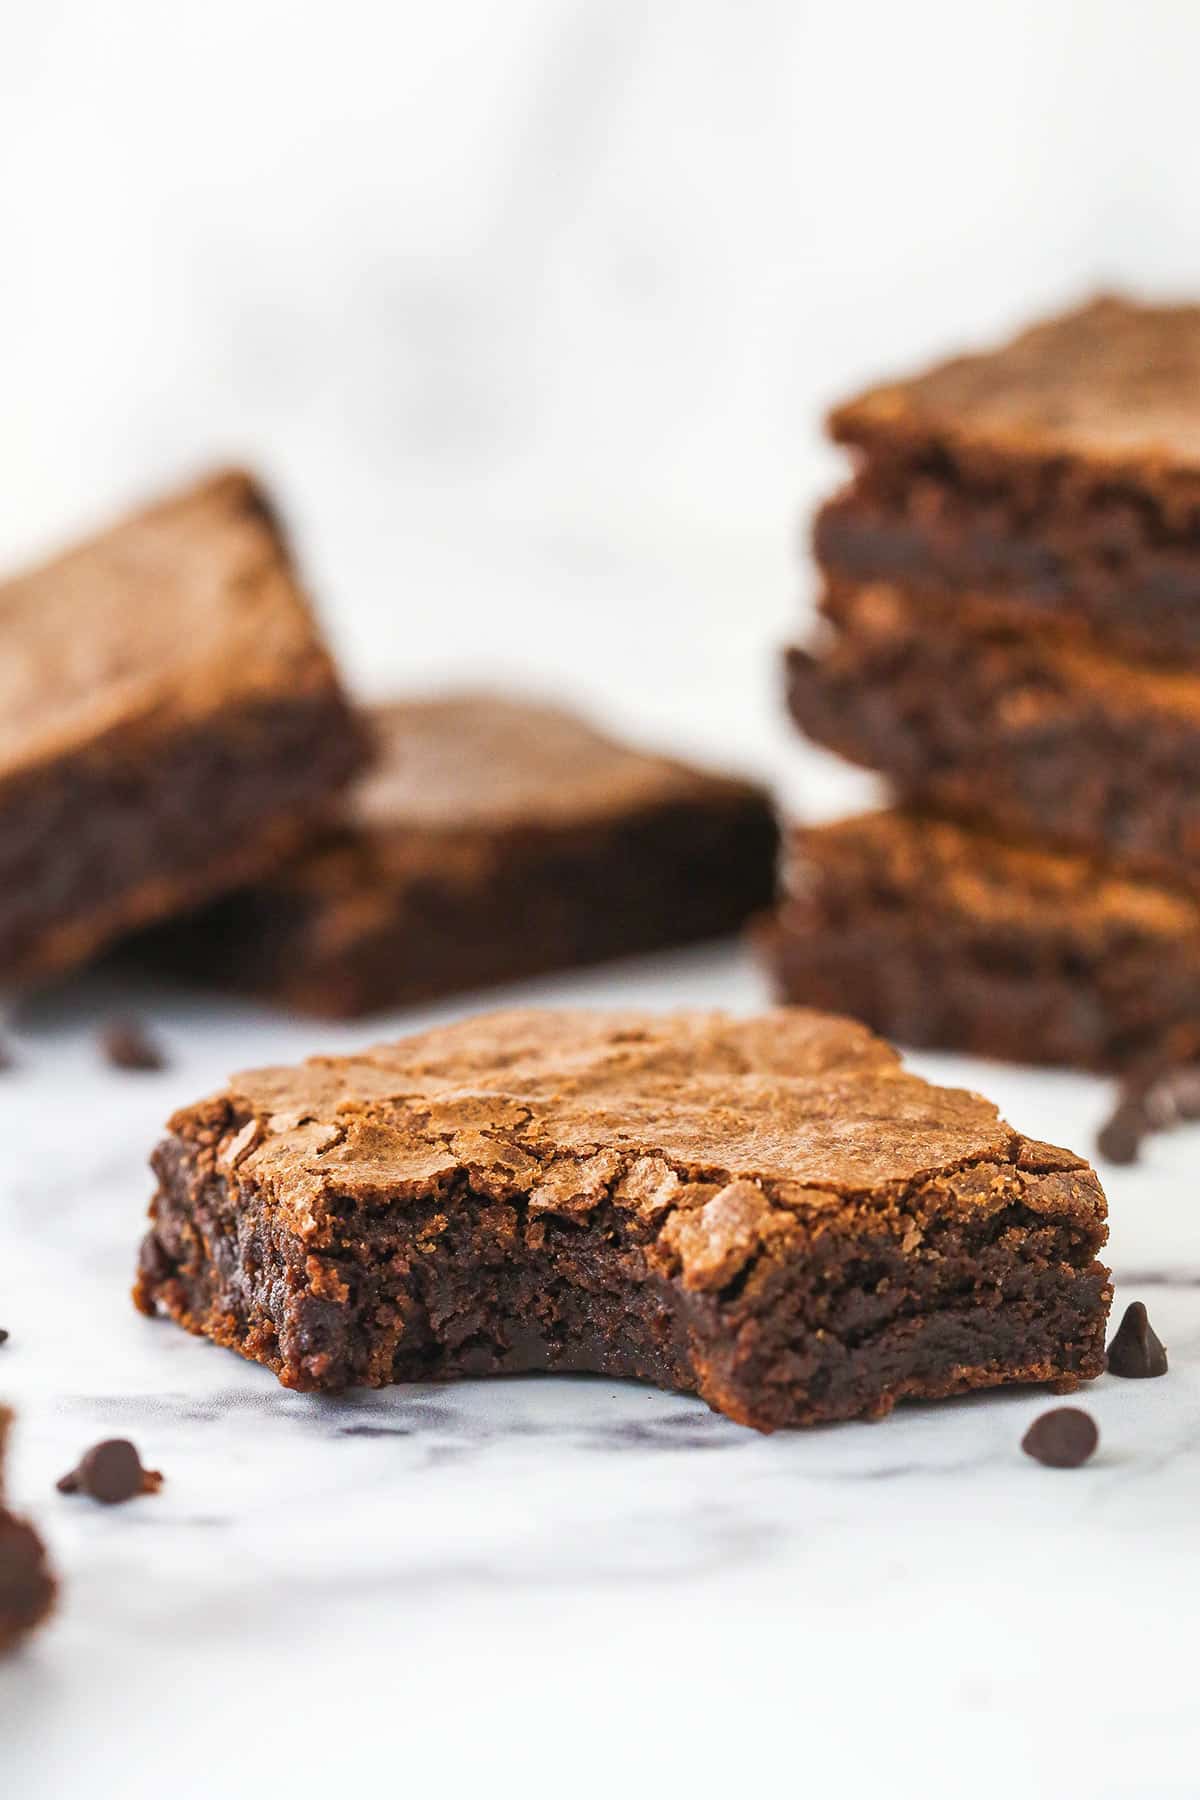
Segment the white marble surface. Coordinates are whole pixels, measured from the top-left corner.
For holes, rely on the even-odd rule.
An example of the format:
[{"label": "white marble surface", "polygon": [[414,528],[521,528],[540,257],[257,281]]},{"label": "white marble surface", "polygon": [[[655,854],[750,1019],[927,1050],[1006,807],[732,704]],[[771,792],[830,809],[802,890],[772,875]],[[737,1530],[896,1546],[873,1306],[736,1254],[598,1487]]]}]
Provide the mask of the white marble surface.
[{"label": "white marble surface", "polygon": [[[0,1354],[0,1389],[21,1411],[12,1489],[46,1532],[65,1584],[60,1614],[24,1654],[0,1667],[0,1767],[6,1796],[321,1795],[356,1780],[439,1793],[776,1792],[1139,1796],[1192,1793],[1199,1740],[1191,1637],[1200,1592],[1195,1547],[1200,1369],[1194,1135],[1156,1140],[1142,1170],[1108,1172],[1119,1302],[1141,1295],[1172,1352],[1170,1377],[1150,1384],[1103,1379],[1086,1394],[1103,1432],[1097,1458],[1079,1472],[1044,1471],[1019,1453],[1019,1436],[1047,1399],[1023,1392],[902,1410],[887,1422],[760,1439],[689,1399],[597,1379],[518,1380],[321,1399],[285,1394],[264,1371],[133,1312],[126,1295],[148,1187],[144,1158],[170,1108],[218,1083],[230,1064],[347,1046],[435,1014],[327,1031],[145,990],[136,1000],[170,1049],[169,1070],[139,1077],[100,1067],[91,1030],[124,995],[96,979],[46,1003],[19,1034],[20,1063],[0,1089],[0,1312],[13,1337]],[[763,999],[756,974],[733,952],[691,954],[520,991],[544,1000],[753,1007]],[[1031,1134],[1087,1147],[1105,1102],[1100,1083],[926,1057],[922,1069],[982,1086]],[[110,1511],[55,1494],[53,1481],[91,1440],[128,1433],[168,1478],[160,1496]]]}]

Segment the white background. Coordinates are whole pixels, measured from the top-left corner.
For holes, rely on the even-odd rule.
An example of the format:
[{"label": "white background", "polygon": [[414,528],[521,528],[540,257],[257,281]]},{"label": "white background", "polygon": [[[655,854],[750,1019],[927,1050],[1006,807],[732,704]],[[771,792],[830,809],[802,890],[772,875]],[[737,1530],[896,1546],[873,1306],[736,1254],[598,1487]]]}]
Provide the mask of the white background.
[{"label": "white background", "polygon": [[502,670],[567,690],[676,741],[784,760],[771,657],[804,591],[792,555],[801,519],[839,467],[818,436],[823,407],[853,384],[1001,330],[1102,283],[1186,290],[1200,262],[1195,105],[1200,15],[1186,0],[995,0],[991,3],[764,0],[203,0],[2,0],[0,21],[0,555],[17,556],[215,457],[244,456],[271,474],[304,544],[312,580],[351,674],[372,690]]},{"label": "white background", "polygon": [[[291,519],[332,637],[357,688],[374,694],[481,676],[569,694],[649,739],[764,770],[808,812],[835,811],[864,784],[793,741],[780,712],[776,655],[810,597],[797,546],[807,510],[839,477],[819,434],[822,409],[852,385],[999,331],[1102,284],[1173,293],[1200,290],[1195,107],[1200,11],[1181,0],[803,5],[799,0],[344,0],[338,5],[262,0],[0,0],[0,555],[16,560],[207,463],[233,455],[266,471]],[[1043,1477],[1013,1447],[1037,1404],[1027,1397],[912,1411],[882,1427],[758,1443],[686,1402],[569,1383],[462,1389],[401,1449],[331,1442],[340,1413],[284,1401],[266,1377],[132,1316],[122,1293],[146,1191],[143,1158],[161,1118],[237,1064],[316,1046],[253,1014],[147,1002],[173,1046],[172,1070],[138,1090],[94,1068],[84,993],[30,1040],[0,1100],[0,1302],[14,1331],[2,1374],[24,1417],[16,1484],[50,1532],[69,1584],[62,1618],[0,1681],[0,1790],[17,1798],[373,1791],[902,1793],[1163,1795],[1200,1793],[1193,1654],[1195,1510],[1194,1152],[1184,1138],[1156,1144],[1142,1173],[1109,1173],[1116,1264],[1171,1330],[1171,1381],[1097,1386],[1106,1450],[1081,1476]],[[45,1496],[89,1435],[132,1429],[171,1477],[160,1501],[102,1516]],[[1026,1130],[1087,1148],[1105,1099],[1096,1083],[925,1060],[988,1088]],[[757,978],[734,958],[539,990],[547,997],[755,1005]],[[649,1407],[659,1424],[684,1417],[717,1454],[612,1436]],[[63,1069],[77,1106],[69,1142],[59,1142]]]}]

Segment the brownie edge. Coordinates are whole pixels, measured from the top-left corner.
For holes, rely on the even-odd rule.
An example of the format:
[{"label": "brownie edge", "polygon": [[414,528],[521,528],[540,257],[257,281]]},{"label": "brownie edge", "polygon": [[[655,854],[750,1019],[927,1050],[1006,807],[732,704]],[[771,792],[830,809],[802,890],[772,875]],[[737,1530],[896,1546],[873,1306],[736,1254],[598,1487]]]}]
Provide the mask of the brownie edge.
[{"label": "brownie edge", "polygon": [[253,993],[293,1010],[326,1017],[358,1016],[559,970],[686,945],[734,933],[772,898],[779,836],[769,793],[751,782],[698,769],[613,739],[570,711],[496,693],[454,693],[374,707],[365,716],[377,754],[372,772],[352,790],[339,820],[291,859],[243,890],[139,940],[130,953],[197,982]]},{"label": "brownie edge", "polygon": [[238,1077],[226,1092],[177,1114],[153,1161],[159,1179],[134,1300],[271,1368],[285,1386],[305,1390],[506,1373],[589,1371],[696,1393],[733,1419],[763,1430],[885,1414],[903,1398],[935,1398],[1014,1381],[1072,1386],[1101,1372],[1110,1286],[1097,1254],[1106,1237],[1104,1193],[1078,1157],[1022,1139],[979,1096],[932,1087],[905,1071],[889,1047],[848,1020],[785,1009],[754,1021],[695,1015],[513,1013],[485,1016],[364,1054]]},{"label": "brownie edge", "polygon": [[774,915],[756,926],[756,939],[780,1000],[838,1009],[905,1045],[961,1051],[1011,1060],[1116,1072],[1140,1061],[1200,1016],[1200,898],[1188,887],[1149,879],[1084,855],[1010,839],[919,810],[900,807],[790,832],[784,864],[784,896]]},{"label": "brownie edge", "polygon": [[0,669],[0,978],[19,984],[68,970],[122,935],[260,876],[304,841],[366,759],[367,748],[269,502],[251,477],[233,470],[219,472],[119,523],[29,574],[0,584],[0,634],[13,651]]},{"label": "brownie edge", "polygon": [[42,1540],[32,1524],[7,1510],[4,1491],[4,1457],[13,1415],[9,1409],[0,1404],[0,1655],[11,1650],[46,1619],[56,1602],[57,1586]]}]

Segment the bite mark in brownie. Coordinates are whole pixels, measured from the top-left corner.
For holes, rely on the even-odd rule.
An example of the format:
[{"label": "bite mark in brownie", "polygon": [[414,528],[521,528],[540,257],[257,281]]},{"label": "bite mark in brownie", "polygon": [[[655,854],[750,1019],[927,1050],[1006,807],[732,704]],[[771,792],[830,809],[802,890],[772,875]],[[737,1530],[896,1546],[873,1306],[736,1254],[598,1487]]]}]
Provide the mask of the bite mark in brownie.
[{"label": "bite mark in brownie", "polygon": [[146,510],[42,568],[0,587],[0,624],[7,650],[0,672],[0,979],[23,980],[74,965],[119,933],[251,878],[300,842],[365,756],[363,746],[267,501],[249,477],[228,471]]},{"label": "bite mark in brownie", "polygon": [[567,711],[488,694],[462,694],[377,708],[369,717],[376,749],[376,767],[353,793],[340,824],[270,877],[141,944],[138,952],[194,978],[266,995],[297,1010],[326,1015],[354,1015],[552,970],[729,934],[771,897],[777,838],[769,797],[752,783],[715,775],[615,742]]},{"label": "bite mark in brownie", "polygon": [[1097,1254],[1106,1236],[1104,1198],[1092,1170],[1072,1154],[1023,1139],[980,1096],[932,1087],[905,1071],[892,1049],[849,1021],[790,1009],[740,1022],[718,1015],[511,1013],[486,1016],[365,1053],[237,1076],[225,1092],[176,1114],[154,1160],[159,1182],[135,1292],[136,1302],[269,1366],[286,1386],[303,1389],[539,1370],[623,1375],[698,1394],[729,1417],[761,1429],[884,1414],[903,1398],[934,1398],[1013,1381],[1072,1385],[1101,1371],[1110,1286]]},{"label": "bite mark in brownie", "polygon": [[758,928],[759,943],[781,999],[844,1011],[905,1044],[963,1050],[1018,1061],[1118,1070],[1135,1064],[1200,1015],[1200,898],[1188,888],[1116,872],[1088,857],[1017,843],[946,819],[900,808],[792,832],[785,861],[783,899],[774,918]]}]

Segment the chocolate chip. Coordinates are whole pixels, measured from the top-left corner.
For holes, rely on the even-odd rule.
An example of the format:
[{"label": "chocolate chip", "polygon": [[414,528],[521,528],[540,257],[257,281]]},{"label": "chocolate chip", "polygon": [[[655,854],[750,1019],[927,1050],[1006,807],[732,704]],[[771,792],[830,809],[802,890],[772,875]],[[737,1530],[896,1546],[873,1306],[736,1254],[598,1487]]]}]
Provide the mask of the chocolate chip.
[{"label": "chocolate chip", "polygon": [[1148,1129],[1148,1123],[1140,1102],[1123,1098],[1098,1134],[1097,1145],[1099,1152],[1107,1161],[1119,1165],[1130,1165],[1137,1161],[1142,1141]]},{"label": "chocolate chip", "polygon": [[1124,1378],[1152,1378],[1166,1374],[1168,1367],[1166,1350],[1150,1325],[1144,1303],[1134,1302],[1127,1307],[1120,1325],[1108,1347],[1107,1364],[1109,1373]]},{"label": "chocolate chip", "polygon": [[165,1059],[161,1051],[137,1020],[116,1020],[109,1023],[101,1033],[100,1042],[102,1053],[111,1066],[130,1071],[159,1071],[165,1067]]},{"label": "chocolate chip", "polygon": [[1035,1421],[1023,1437],[1021,1447],[1029,1455],[1045,1465],[1057,1468],[1073,1468],[1081,1465],[1094,1453],[1099,1441],[1099,1431],[1092,1417],[1080,1408],[1061,1407],[1046,1412]]},{"label": "chocolate chip", "polygon": [[161,1486],[163,1478],[159,1472],[143,1469],[137,1450],[131,1442],[119,1439],[102,1441],[85,1452],[77,1469],[63,1476],[57,1484],[58,1491],[65,1494],[81,1492],[105,1504],[117,1504],[142,1494],[156,1493]]},{"label": "chocolate chip", "polygon": [[0,1327],[0,1345],[2,1345],[8,1341],[10,1334],[8,1330]]}]

